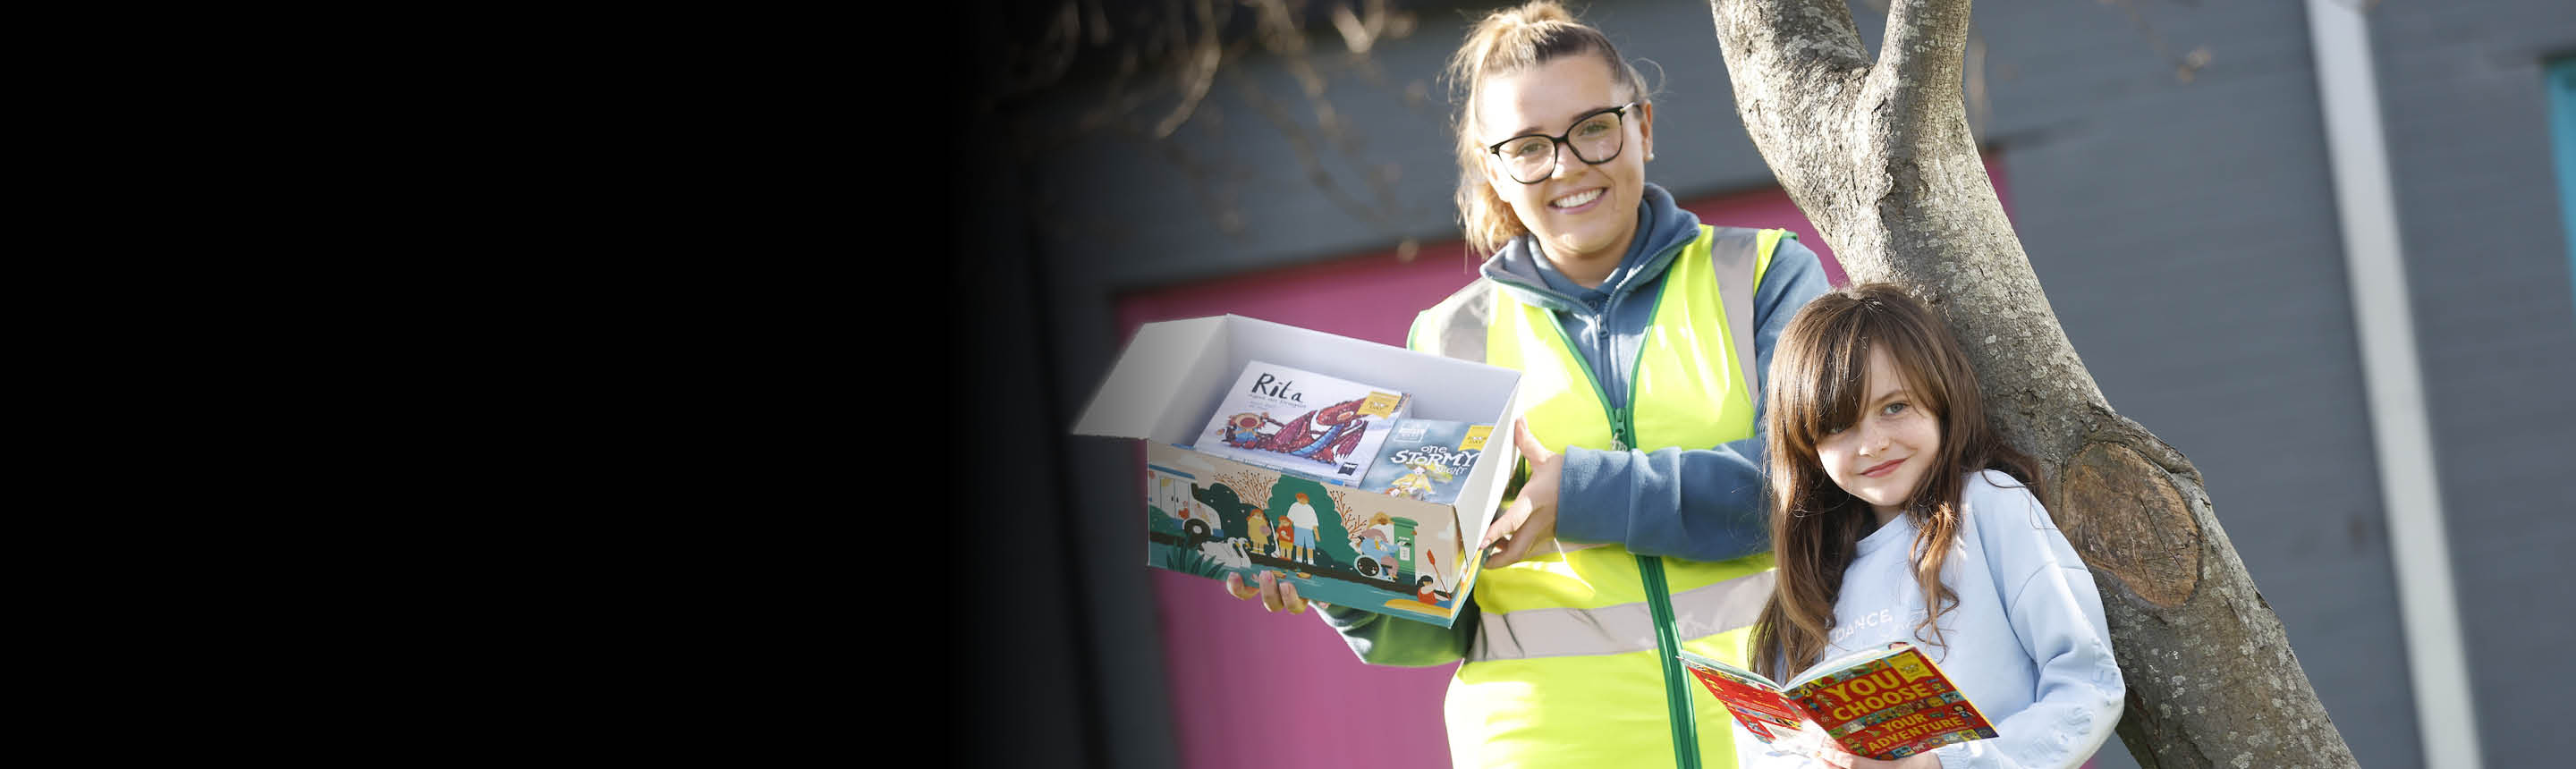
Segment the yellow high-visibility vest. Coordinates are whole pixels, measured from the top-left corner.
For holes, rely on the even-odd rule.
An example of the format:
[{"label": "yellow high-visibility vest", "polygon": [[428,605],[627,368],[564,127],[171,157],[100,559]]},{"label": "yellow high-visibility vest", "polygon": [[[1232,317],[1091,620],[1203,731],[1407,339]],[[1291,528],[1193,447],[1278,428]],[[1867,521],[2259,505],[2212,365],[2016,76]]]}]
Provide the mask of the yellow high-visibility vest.
[{"label": "yellow high-visibility vest", "polygon": [[[1461,767],[1734,766],[1728,714],[1673,658],[1674,647],[1741,665],[1743,638],[1773,587],[1769,553],[1719,563],[1637,556],[1618,545],[1542,544],[1521,562],[1483,572],[1471,592],[1480,612],[1478,634],[1449,689],[1445,704],[1454,763]],[[1700,235],[1668,265],[1639,357],[1630,368],[1628,407],[1614,409],[1550,310],[1519,302],[1489,281],[1480,281],[1418,317],[1412,341],[1415,348],[1521,370],[1525,417],[1534,438],[1552,449],[1705,448],[1753,436],[1754,398],[1751,297],[1783,231],[1704,227]],[[1697,756],[1676,755],[1692,745]]]}]

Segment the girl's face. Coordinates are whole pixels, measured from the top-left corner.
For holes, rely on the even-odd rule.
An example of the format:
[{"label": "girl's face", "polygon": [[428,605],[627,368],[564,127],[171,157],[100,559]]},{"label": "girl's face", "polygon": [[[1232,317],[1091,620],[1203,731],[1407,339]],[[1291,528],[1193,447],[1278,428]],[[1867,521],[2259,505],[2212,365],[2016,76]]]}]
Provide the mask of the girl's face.
[{"label": "girl's face", "polygon": [[1903,511],[1927,478],[1941,447],[1942,433],[1939,416],[1924,406],[1926,394],[1912,393],[1891,355],[1883,347],[1870,350],[1863,382],[1864,398],[1855,424],[1820,437],[1817,446],[1823,470],[1840,488],[1871,505],[1882,525]]},{"label": "girl's face", "polygon": [[[1572,148],[1558,145],[1555,172],[1533,184],[1520,183],[1493,153],[1484,153],[1486,180],[1544,247],[1546,255],[1559,266],[1605,260],[1614,266],[1624,255],[1635,234],[1644,181],[1643,166],[1652,146],[1652,103],[1639,103],[1618,119],[1621,142],[1616,156],[1596,166],[1576,157]],[[1525,135],[1563,136],[1580,120],[1638,97],[1617,88],[1608,63],[1591,53],[1563,56],[1524,71],[1486,78],[1478,92],[1475,140],[1484,147]]]}]

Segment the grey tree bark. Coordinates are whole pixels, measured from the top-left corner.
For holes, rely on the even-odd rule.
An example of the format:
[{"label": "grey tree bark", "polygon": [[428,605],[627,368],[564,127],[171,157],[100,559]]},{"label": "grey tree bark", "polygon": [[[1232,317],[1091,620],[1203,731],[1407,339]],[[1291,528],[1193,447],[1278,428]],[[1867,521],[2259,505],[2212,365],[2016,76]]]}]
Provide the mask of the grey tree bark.
[{"label": "grey tree bark", "polygon": [[2180,453],[2111,408],[2067,341],[1992,188],[1967,122],[1961,84],[1969,0],[1894,0],[1879,58],[1870,61],[1844,0],[1709,0],[1744,125],[1782,185],[1823,234],[1854,281],[1899,281],[1944,314],[1976,363],[1991,418],[2005,437],[2040,463],[2052,497],[2044,501],[2097,577],[2129,695],[2118,733],[2143,767],[2353,767],[2355,760],[2317,698],[2275,615],[2256,588],[2222,529],[2197,469]]}]

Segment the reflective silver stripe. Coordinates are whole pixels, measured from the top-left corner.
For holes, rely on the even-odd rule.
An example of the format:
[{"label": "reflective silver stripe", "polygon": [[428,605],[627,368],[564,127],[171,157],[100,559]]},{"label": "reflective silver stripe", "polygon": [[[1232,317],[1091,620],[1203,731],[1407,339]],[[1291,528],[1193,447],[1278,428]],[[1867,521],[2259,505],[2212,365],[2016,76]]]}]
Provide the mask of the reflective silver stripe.
[{"label": "reflective silver stripe", "polygon": [[1747,230],[1740,234],[1732,232],[1712,242],[1711,263],[1719,289],[1720,299],[1738,360],[1737,368],[1749,400],[1758,404],[1762,398],[1755,350],[1752,313],[1755,284],[1754,276],[1760,235],[1759,231]]},{"label": "reflective silver stripe", "polygon": [[1493,311],[1495,283],[1481,278],[1419,315],[1420,327],[1413,330],[1412,343],[1421,351],[1450,358],[1480,363],[1487,362],[1487,337]]},{"label": "reflective silver stripe", "polygon": [[[1529,609],[1504,613],[1483,613],[1466,659],[1472,661],[1606,655],[1657,649],[1657,642],[1649,606],[1642,602],[1592,609]],[[1672,595],[1679,637],[1688,641],[1752,625],[1775,585],[1776,571],[1766,570]]]}]

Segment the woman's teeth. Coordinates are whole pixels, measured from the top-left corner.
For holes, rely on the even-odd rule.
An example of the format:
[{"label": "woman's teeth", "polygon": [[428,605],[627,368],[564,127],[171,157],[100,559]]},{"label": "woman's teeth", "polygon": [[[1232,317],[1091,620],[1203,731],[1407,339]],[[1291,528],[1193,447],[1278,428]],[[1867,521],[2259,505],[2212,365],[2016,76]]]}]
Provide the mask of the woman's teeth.
[{"label": "woman's teeth", "polygon": [[1600,188],[1596,188],[1589,191],[1561,198],[1551,202],[1552,206],[1562,208],[1578,207],[1591,202],[1606,191]]}]

